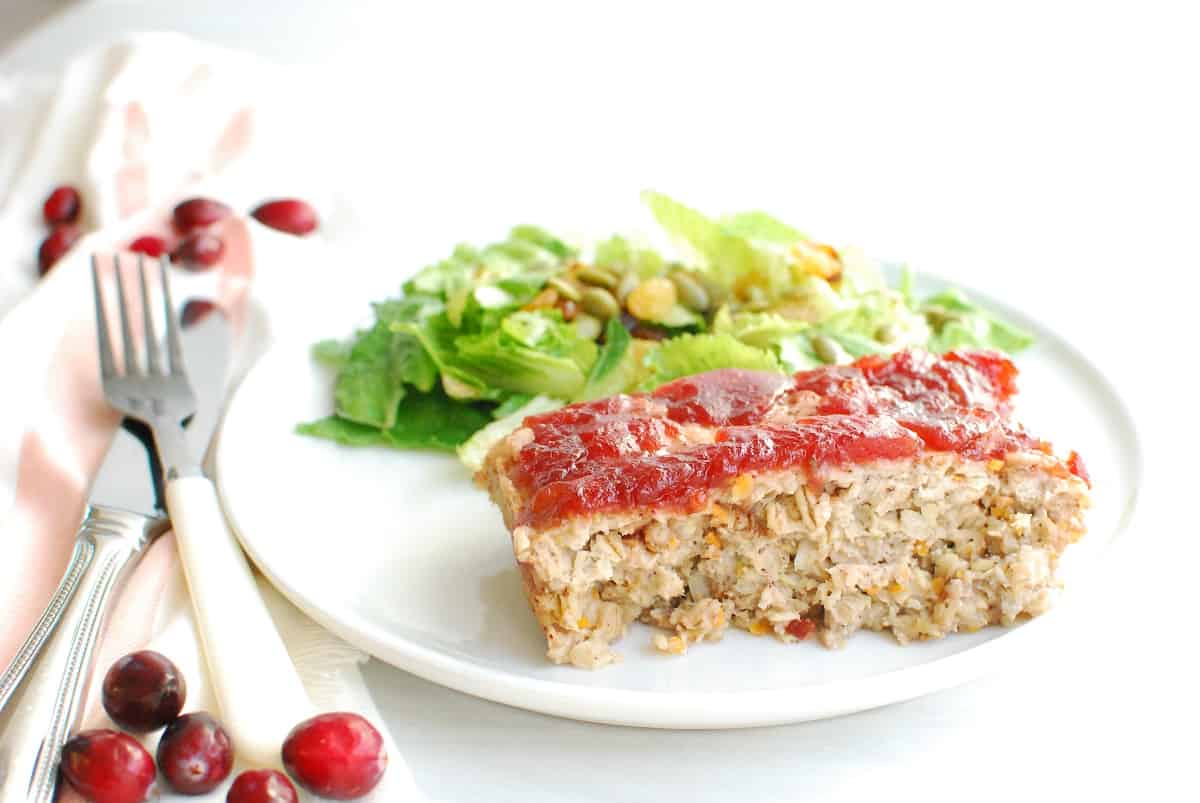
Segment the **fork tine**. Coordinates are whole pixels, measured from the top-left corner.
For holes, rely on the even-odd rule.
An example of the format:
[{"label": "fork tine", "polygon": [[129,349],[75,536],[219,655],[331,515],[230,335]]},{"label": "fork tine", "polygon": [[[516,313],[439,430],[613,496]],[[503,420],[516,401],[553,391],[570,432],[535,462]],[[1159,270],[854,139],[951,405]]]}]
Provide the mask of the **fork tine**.
[{"label": "fork tine", "polygon": [[128,314],[128,305],[118,256],[114,255],[113,260],[118,292],[119,311],[124,351],[123,361],[125,376],[138,376],[142,374],[140,362],[133,337]]},{"label": "fork tine", "polygon": [[161,354],[153,320],[153,310],[150,303],[143,255],[138,254],[138,263],[146,355],[146,365],[147,373],[154,375],[160,375],[165,373],[162,364]]},{"label": "fork tine", "polygon": [[169,372],[174,375],[180,375],[184,373],[184,366],[177,322],[170,290],[167,274],[167,259],[165,255],[160,258],[160,278],[163,294],[163,300],[165,312],[167,342],[169,357]]},{"label": "fork tine", "polygon": [[110,337],[110,332],[106,316],[100,281],[96,256],[92,254],[91,263],[95,308],[95,317],[102,379],[107,379],[117,376]]}]

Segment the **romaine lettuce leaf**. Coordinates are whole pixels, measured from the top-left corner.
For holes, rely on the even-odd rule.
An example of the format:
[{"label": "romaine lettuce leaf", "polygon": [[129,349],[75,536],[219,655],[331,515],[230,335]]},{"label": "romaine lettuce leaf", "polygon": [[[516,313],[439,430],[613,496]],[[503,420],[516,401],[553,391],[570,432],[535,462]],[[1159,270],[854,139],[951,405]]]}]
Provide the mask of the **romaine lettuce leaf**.
[{"label": "romaine lettuce leaf", "polygon": [[502,394],[501,389],[491,388],[482,380],[461,369],[457,364],[457,352],[456,341],[460,334],[443,312],[417,322],[401,322],[392,324],[392,330],[409,335],[418,340],[435,365],[443,387],[450,396],[457,399],[498,399]]},{"label": "romaine lettuce leaf", "polygon": [[561,260],[567,260],[576,256],[578,251],[541,227],[526,224],[515,226],[510,232],[509,241],[525,241],[533,243]]},{"label": "romaine lettuce leaf", "polygon": [[533,397],[532,395],[520,393],[511,393],[490,412],[493,419],[498,419],[506,417],[522,407],[530,401]]},{"label": "romaine lettuce leaf", "polygon": [[339,369],[348,361],[354,341],[345,341],[333,339],[325,339],[314,344],[311,351],[313,359],[330,368]]},{"label": "romaine lettuce leaf", "polygon": [[302,424],[297,427],[297,433],[332,440],[351,446],[383,446],[405,449],[421,448],[452,451],[490,421],[489,413],[477,405],[454,401],[440,392],[407,394],[394,411],[394,421],[389,428],[379,428],[333,416]]},{"label": "romaine lettuce leaf", "polygon": [[644,278],[659,275],[664,271],[665,261],[662,256],[652,249],[631,239],[618,235],[613,236],[597,244],[594,251],[593,263],[599,267],[631,270]]},{"label": "romaine lettuce leaf", "polygon": [[794,373],[819,367],[823,364],[814,351],[810,337],[805,334],[797,334],[781,338],[777,345],[777,350],[780,362],[785,371],[789,373]]},{"label": "romaine lettuce leaf", "polygon": [[750,239],[783,245],[790,245],[805,238],[804,234],[795,228],[762,211],[748,211],[720,218],[720,225],[729,233]]},{"label": "romaine lettuce leaf", "polygon": [[778,345],[783,339],[810,328],[810,324],[804,321],[789,319],[773,313],[744,312],[730,313],[727,307],[722,307],[714,317],[712,328],[713,334],[729,334],[746,344],[760,348],[768,348]]},{"label": "romaine lettuce leaf", "polygon": [[459,336],[454,341],[454,354],[450,364],[465,375],[489,388],[529,394],[544,394],[562,399],[573,399],[583,388],[586,375],[596,358],[597,348],[594,343],[577,337],[574,330],[563,322],[557,312],[517,312],[505,318],[500,328],[485,334]]},{"label": "romaine lettuce leaf", "polygon": [[748,345],[728,334],[696,334],[680,336],[663,341],[646,357],[651,372],[649,378],[643,382],[644,389],[651,389],[676,378],[722,368],[739,368],[755,370],[780,371],[781,367],[778,359],[769,351]]},{"label": "romaine lettuce leaf", "polygon": [[506,313],[522,306],[543,286],[547,278],[560,270],[567,261],[575,256],[575,251],[555,236],[535,226],[518,226],[511,230],[508,238],[480,249],[467,245],[459,245],[449,258],[423,269],[404,285],[405,294],[430,296],[444,300],[447,319],[453,327],[476,333],[487,331]]},{"label": "romaine lettuce leaf", "polygon": [[760,286],[768,293],[776,295],[786,287],[791,278],[786,253],[771,241],[758,241],[710,219],[701,213],[660,193],[645,190],[641,197],[660,225],[676,242],[687,247],[700,259],[702,268],[712,281],[727,289],[740,285],[752,284]]},{"label": "romaine lettuce leaf", "polygon": [[624,391],[632,385],[637,369],[634,353],[631,348],[632,338],[619,320],[614,318],[608,321],[605,331],[605,343],[591,369],[584,387],[577,400],[586,401],[601,398]]},{"label": "romaine lettuce leaf", "polygon": [[926,299],[919,308],[930,322],[934,332],[929,341],[930,350],[942,352],[958,348],[990,348],[1015,353],[1028,347],[1035,341],[1031,334],[1000,319],[969,300],[958,289],[949,289]]},{"label": "romaine lettuce leaf", "polygon": [[341,366],[335,384],[334,394],[336,414],[342,418],[375,427],[386,428],[394,424],[397,405],[406,393],[405,386],[410,385],[421,391],[430,391],[437,379],[437,368],[418,340],[406,334],[394,332],[387,323],[378,322],[371,329],[360,332]]}]

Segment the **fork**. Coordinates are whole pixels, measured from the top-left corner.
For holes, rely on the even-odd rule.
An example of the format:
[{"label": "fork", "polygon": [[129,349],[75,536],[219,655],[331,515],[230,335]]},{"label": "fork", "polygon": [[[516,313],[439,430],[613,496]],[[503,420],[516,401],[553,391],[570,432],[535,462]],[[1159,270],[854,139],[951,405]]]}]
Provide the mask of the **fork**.
[{"label": "fork", "polygon": [[[248,563],[224,519],[214,486],[186,445],[183,422],[195,413],[198,405],[186,373],[164,256],[158,266],[165,331],[165,350],[156,333],[145,260],[139,255],[137,269],[141,304],[142,338],[134,337],[120,263],[114,258],[123,357],[119,363],[114,352],[95,256],[91,263],[102,386],[108,403],[117,410],[144,423],[151,431],[164,473],[165,499],[187,581],[205,659],[224,723],[240,756],[258,765],[279,765],[281,745],[291,727],[312,713],[312,705],[256,585]],[[138,353],[146,355],[144,367]]]}]

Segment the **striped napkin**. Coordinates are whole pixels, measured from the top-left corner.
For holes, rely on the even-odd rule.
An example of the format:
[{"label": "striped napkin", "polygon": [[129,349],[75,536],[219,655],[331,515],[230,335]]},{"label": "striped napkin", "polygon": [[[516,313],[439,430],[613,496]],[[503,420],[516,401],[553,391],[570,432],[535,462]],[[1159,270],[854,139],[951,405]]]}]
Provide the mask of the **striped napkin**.
[{"label": "striped napkin", "polygon": [[[184,197],[203,194],[243,211],[270,197],[303,196],[324,215],[329,211],[328,183],[302,151],[318,137],[297,75],[233,52],[171,34],[144,34],[80,55],[58,76],[0,76],[0,347],[6,374],[20,379],[4,389],[0,423],[0,610],[6,611],[0,637],[0,666],[8,662],[38,616],[65,568],[88,488],[118,423],[104,402],[97,377],[88,257],[92,252],[112,253],[142,234],[164,231],[171,207]],[[178,278],[174,295],[217,298],[235,323],[234,377],[240,376],[273,337],[303,322],[296,286],[309,285],[304,275],[328,267],[327,243],[319,236],[298,238],[272,231],[243,216],[223,223],[227,254],[216,270]],[[83,727],[111,727],[94,692],[107,666],[120,655],[141,648],[157,649],[180,666],[188,682],[187,710],[216,710],[192,620],[186,586],[170,533],[151,546],[117,605],[100,648]],[[358,667],[367,656],[327,633],[260,581],[260,587],[317,709],[359,711],[381,728],[389,744],[389,770],[369,801],[423,800],[371,700]],[[37,279],[36,248],[46,229],[40,219],[42,201],[51,188],[65,182],[83,193],[82,240],[42,281]],[[189,800],[224,800],[224,788],[208,796]],[[162,800],[184,800],[163,788]],[[60,799],[78,799],[69,789]]]}]

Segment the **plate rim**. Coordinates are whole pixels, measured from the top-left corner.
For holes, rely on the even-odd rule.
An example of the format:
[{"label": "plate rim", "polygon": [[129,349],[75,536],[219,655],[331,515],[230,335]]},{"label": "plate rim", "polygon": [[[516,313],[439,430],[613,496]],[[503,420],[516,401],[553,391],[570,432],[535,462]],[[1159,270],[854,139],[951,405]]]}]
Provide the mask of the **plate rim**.
[{"label": "plate rim", "polygon": [[[651,728],[696,729],[727,729],[779,725],[838,716],[911,699],[966,683],[1003,669],[1039,643],[1047,641],[1089,595],[1097,570],[1073,579],[1070,599],[1059,599],[1051,610],[980,644],[926,662],[863,677],[835,680],[789,688],[710,691],[660,691],[583,686],[487,667],[392,634],[353,611],[343,608],[333,615],[277,573],[241,529],[221,468],[229,453],[224,432],[253,373],[300,344],[288,338],[272,344],[254,363],[231,396],[217,438],[214,462],[218,495],[231,529],[257,568],[280,593],[308,616],[350,644],[387,663],[436,684],[492,701],[540,713],[596,723]],[[1032,318],[993,294],[927,271],[914,272],[916,281],[961,288],[972,298],[1014,322],[1037,331],[1041,342],[1051,340],[1106,393],[1102,402],[1121,423],[1122,455],[1132,458],[1126,464],[1132,480],[1098,562],[1132,526],[1144,482],[1144,451],[1131,407],[1096,361],[1054,326]]]}]

